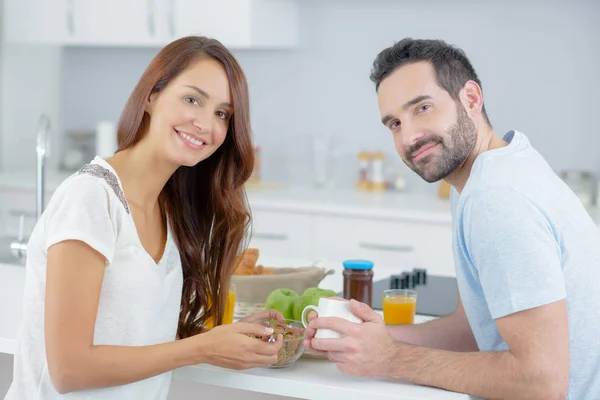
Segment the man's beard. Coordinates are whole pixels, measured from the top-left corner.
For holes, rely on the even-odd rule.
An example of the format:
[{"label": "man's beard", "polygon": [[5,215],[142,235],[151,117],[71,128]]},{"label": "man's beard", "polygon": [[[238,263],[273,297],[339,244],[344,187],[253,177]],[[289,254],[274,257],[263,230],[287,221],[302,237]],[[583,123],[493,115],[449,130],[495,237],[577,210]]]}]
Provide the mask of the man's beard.
[{"label": "man's beard", "polygon": [[[446,130],[446,139],[436,135],[429,136],[416,143],[410,147],[407,156],[408,162],[404,162],[424,180],[430,183],[438,181],[445,178],[457,169],[468,157],[476,144],[477,136],[477,132],[475,124],[468,116],[463,106],[457,102],[457,122]],[[412,160],[412,155],[422,147],[431,143],[435,143],[439,145],[441,152],[440,157],[434,158],[434,154],[428,155],[416,162]]]}]

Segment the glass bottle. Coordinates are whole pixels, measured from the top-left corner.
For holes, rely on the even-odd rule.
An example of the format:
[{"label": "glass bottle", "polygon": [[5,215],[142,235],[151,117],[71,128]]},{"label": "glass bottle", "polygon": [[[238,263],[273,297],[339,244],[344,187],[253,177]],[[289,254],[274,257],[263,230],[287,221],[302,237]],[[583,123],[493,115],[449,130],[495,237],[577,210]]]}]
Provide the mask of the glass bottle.
[{"label": "glass bottle", "polygon": [[367,260],[347,260],[343,262],[344,269],[343,273],[344,281],[344,288],[343,290],[344,298],[348,300],[354,299],[371,306],[372,300],[372,290],[373,270],[374,262]]}]

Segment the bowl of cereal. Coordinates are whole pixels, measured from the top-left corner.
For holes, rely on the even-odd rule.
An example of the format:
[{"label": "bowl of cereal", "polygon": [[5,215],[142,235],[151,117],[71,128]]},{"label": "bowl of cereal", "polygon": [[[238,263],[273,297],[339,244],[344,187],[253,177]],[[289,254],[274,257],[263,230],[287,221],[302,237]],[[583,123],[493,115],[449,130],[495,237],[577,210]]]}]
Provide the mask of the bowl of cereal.
[{"label": "bowl of cereal", "polygon": [[270,365],[269,368],[283,368],[291,366],[294,363],[301,357],[304,351],[303,341],[304,339],[304,325],[299,321],[286,319],[284,323],[272,320],[257,322],[275,330],[271,338],[276,338],[280,333],[283,337],[283,344],[278,353],[278,359],[277,363]]}]

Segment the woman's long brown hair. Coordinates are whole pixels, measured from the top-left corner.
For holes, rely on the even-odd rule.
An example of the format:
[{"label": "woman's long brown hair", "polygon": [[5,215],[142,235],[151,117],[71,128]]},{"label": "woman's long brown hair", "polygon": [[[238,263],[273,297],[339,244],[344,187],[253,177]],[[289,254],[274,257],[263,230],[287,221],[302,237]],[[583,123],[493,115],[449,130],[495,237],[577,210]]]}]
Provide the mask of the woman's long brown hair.
[{"label": "woman's long brown hair", "polygon": [[243,249],[245,236],[251,220],[245,192],[244,184],[250,176],[254,163],[249,116],[249,98],[246,78],[236,59],[219,41],[209,38],[192,36],[179,39],[169,44],[158,53],[146,69],[127,102],[118,125],[118,152],[133,146],[144,136],[150,117],[145,111],[146,103],[152,93],[160,92],[176,77],[195,62],[203,58],[212,58],[220,62],[227,72],[233,99],[233,114],[225,141],[213,155],[193,167],[179,167],[166,184],[159,198],[160,205],[168,217],[173,234],[180,253],[183,271],[183,284],[182,301],[178,326],[179,337],[183,338],[198,334],[208,318],[212,318],[216,325],[221,323],[231,277],[236,257]]}]

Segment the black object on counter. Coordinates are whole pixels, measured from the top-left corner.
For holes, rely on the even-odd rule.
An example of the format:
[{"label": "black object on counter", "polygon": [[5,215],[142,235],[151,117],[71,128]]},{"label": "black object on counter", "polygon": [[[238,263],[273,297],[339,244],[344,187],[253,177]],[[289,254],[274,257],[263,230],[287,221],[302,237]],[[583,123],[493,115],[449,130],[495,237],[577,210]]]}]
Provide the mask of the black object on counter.
[{"label": "black object on counter", "polygon": [[413,289],[419,285],[426,285],[427,281],[427,271],[424,269],[419,269],[415,268],[412,272],[404,272],[400,275],[392,275],[390,278],[390,289]]}]

